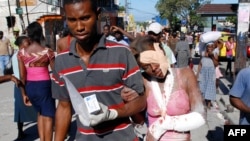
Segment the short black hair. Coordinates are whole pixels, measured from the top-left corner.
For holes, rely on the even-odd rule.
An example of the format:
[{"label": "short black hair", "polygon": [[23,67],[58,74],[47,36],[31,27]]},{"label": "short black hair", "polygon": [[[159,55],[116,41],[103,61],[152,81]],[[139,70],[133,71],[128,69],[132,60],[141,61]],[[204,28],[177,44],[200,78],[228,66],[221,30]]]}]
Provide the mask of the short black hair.
[{"label": "short black hair", "polygon": [[[131,47],[134,51],[134,55],[138,55],[142,52],[151,49],[149,48],[154,46],[154,43],[155,41],[153,37],[149,35],[144,35],[146,36],[142,36],[136,37],[130,45],[130,49]],[[139,56],[134,56],[137,57]]]},{"label": "short black hair", "polygon": [[37,41],[35,42],[41,43],[42,40],[44,40],[43,32],[42,25],[41,27],[40,23],[36,22],[33,22],[29,24],[27,28],[27,32],[28,36],[32,41]]},{"label": "short black hair", "polygon": [[70,4],[80,3],[83,2],[90,1],[92,10],[95,11],[97,11],[97,2],[96,1],[98,0],[64,0],[63,3],[63,7],[64,9],[65,5]]},{"label": "short black hair", "polygon": [[26,36],[20,36],[18,37],[17,37],[16,41],[14,43],[15,45],[20,46],[22,43],[24,39],[28,39],[28,37]]},{"label": "short black hair", "polygon": [[109,24],[105,24],[103,27],[103,28],[108,27],[106,28],[110,29],[110,25]]}]

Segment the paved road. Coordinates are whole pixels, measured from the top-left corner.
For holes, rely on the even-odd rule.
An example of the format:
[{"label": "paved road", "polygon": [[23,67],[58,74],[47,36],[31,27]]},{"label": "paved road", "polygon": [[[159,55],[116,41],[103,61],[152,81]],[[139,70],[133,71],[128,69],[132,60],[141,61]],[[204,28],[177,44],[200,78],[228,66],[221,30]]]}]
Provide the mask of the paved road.
[{"label": "paved road", "polygon": [[[219,94],[217,94],[217,103],[219,109],[215,109],[207,111],[207,124],[195,130],[191,131],[192,137],[192,141],[223,141],[223,126],[225,122],[224,117],[231,120],[232,124],[236,123],[238,119],[238,112],[236,109],[233,114],[225,112],[225,107],[228,103],[228,91],[232,81],[232,78],[228,77],[222,77],[220,85]],[[0,141],[14,141],[17,136],[17,125],[13,122],[14,110],[14,106],[13,89],[14,83],[10,82],[0,84],[0,93],[1,97],[0,102]],[[26,139],[22,141],[31,141],[38,140],[37,128],[36,123],[25,123],[24,131],[27,135]],[[69,136],[66,140],[69,141],[74,141],[75,123],[75,117],[73,120]],[[225,63],[222,63],[220,66],[223,73],[225,67]],[[197,68],[197,65],[194,66],[194,72]],[[224,101],[224,104],[221,104],[221,101]],[[193,60],[196,61],[198,60]]]}]

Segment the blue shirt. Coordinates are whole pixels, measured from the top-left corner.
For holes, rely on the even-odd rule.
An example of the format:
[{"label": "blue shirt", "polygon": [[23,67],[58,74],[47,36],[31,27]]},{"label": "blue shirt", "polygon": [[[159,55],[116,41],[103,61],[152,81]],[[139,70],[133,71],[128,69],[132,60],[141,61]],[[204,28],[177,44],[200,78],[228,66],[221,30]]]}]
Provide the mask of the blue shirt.
[{"label": "blue shirt", "polygon": [[[249,107],[250,107],[250,77],[249,79],[250,73],[250,68],[243,68],[238,74],[232,88],[231,89],[229,93],[230,95],[241,99],[243,103]],[[240,112],[240,119],[239,124],[242,125],[250,125],[250,113],[245,113],[241,111]]]}]

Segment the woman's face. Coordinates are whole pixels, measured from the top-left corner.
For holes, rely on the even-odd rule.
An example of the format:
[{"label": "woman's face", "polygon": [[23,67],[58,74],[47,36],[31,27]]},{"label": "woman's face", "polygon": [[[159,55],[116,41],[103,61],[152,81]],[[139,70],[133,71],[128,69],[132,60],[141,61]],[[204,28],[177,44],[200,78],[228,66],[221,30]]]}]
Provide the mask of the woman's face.
[{"label": "woman's face", "polygon": [[140,67],[144,70],[144,72],[153,77],[158,78],[163,78],[165,77],[160,67],[160,64],[158,63],[147,63],[149,64],[143,63],[139,63]]},{"label": "woman's face", "polygon": [[230,43],[233,43],[234,41],[233,37],[232,39],[231,37],[229,40]]},{"label": "woman's face", "polygon": [[29,39],[24,39],[19,47],[19,49],[25,48],[29,46],[30,42],[29,43]]},{"label": "woman's face", "polygon": [[214,44],[211,44],[207,45],[207,52],[212,52],[214,49]]}]

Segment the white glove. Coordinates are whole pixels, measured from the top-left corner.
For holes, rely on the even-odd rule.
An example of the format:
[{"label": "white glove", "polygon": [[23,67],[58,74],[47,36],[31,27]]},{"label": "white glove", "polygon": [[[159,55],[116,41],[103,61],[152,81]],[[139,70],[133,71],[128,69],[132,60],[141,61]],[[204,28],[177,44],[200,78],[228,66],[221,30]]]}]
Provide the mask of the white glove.
[{"label": "white glove", "polygon": [[105,121],[112,120],[116,118],[117,118],[118,114],[118,112],[116,110],[112,109],[107,109],[109,108],[105,105],[101,103],[99,103],[101,109],[99,113],[97,114],[91,114],[89,115],[90,121],[90,126],[94,126]]},{"label": "white glove", "polygon": [[85,126],[90,126],[90,123],[88,119],[87,118],[83,118],[87,116],[78,115],[80,122]]}]

